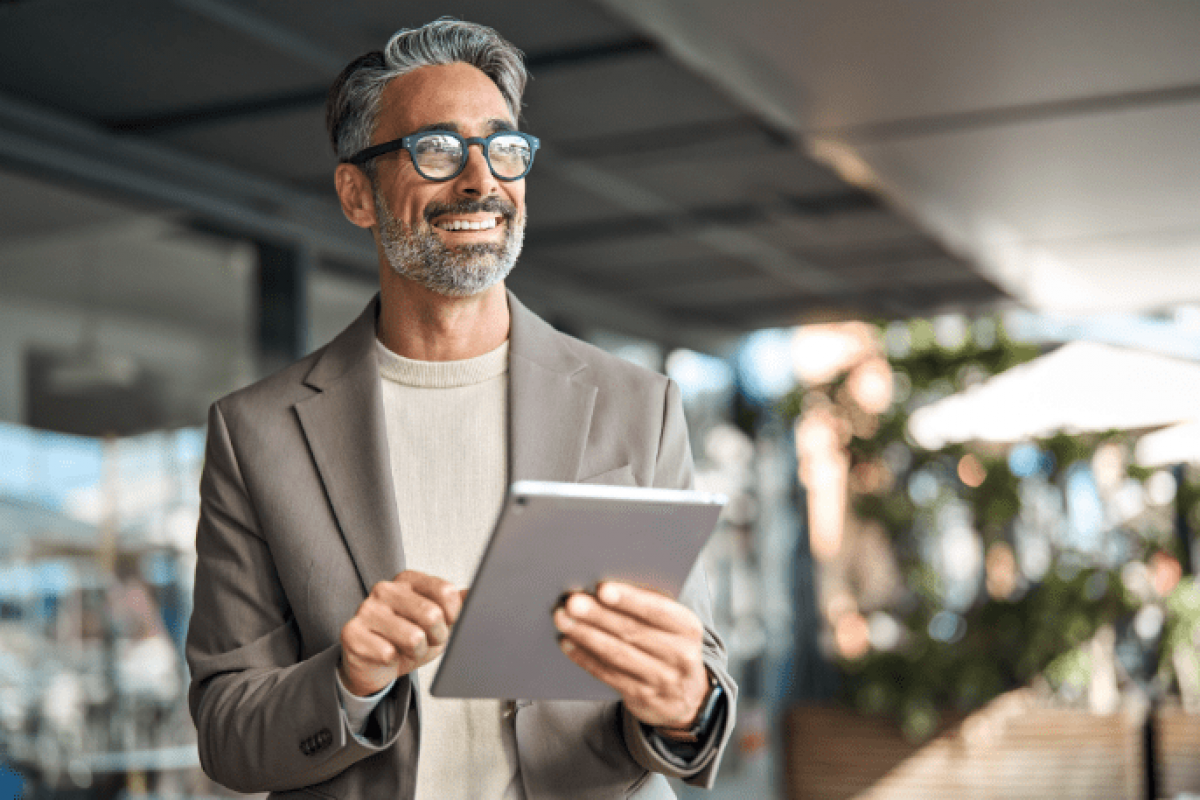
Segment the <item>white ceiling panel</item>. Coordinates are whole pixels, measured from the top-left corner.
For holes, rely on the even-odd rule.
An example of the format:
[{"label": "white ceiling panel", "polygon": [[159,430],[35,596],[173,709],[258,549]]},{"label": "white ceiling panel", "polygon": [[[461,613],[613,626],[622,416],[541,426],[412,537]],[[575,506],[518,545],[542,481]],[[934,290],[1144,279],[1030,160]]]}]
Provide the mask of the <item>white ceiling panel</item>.
[{"label": "white ceiling panel", "polygon": [[[803,104],[795,108],[808,128],[825,128],[1054,101],[1072,97],[1113,94],[1200,82],[1200,59],[1196,58],[1200,5],[1192,0],[1008,0],[993,2],[953,0],[851,0],[781,3],[770,0],[748,0],[734,4],[711,0],[688,0],[689,21],[720,33],[736,47],[753,52],[791,80]],[[649,6],[684,4],[649,1]]]},{"label": "white ceiling panel", "polygon": [[662,40],[669,51],[784,128],[806,138],[812,151],[849,181],[884,193],[916,223],[1025,303],[1049,310],[1152,309],[1195,298],[1200,281],[1200,69],[1200,4],[1189,0],[1007,0],[1000,2],[865,0],[789,3],[754,0],[731,5],[714,0],[605,0],[606,5]]},{"label": "white ceiling panel", "polygon": [[1200,204],[1196,203],[1200,172],[1200,108],[1200,102],[1159,108],[1065,117],[985,129],[858,145],[857,151],[887,183],[918,186],[919,193],[937,197],[942,205],[972,210],[976,214],[1001,220],[1028,241],[1095,236],[1200,226]]}]

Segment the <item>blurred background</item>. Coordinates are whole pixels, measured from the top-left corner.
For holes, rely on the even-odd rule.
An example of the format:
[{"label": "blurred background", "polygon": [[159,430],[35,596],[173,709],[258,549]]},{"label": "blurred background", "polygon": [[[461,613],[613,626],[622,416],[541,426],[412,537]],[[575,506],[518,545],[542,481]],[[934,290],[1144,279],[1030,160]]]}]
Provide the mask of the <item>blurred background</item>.
[{"label": "blurred background", "polygon": [[527,0],[521,3],[346,0],[6,0],[0,3],[0,798],[227,797],[198,770],[181,649],[190,608],[205,412],[211,401],[322,345],[354,317],[376,290],[376,258],[370,239],[344,221],[334,200],[322,105],[327,85],[345,63],[403,28],[446,14],[492,25],[524,51],[531,74],[524,127],[544,141],[530,184],[528,242],[509,286],[556,327],[676,379],[683,389],[700,486],[733,499],[705,554],[718,620],[742,694],[735,737],[712,795],[678,785],[685,798],[1181,798],[1200,795],[1200,603],[1195,535],[1200,523],[1200,251],[1200,5],[1190,0],[791,0]]}]

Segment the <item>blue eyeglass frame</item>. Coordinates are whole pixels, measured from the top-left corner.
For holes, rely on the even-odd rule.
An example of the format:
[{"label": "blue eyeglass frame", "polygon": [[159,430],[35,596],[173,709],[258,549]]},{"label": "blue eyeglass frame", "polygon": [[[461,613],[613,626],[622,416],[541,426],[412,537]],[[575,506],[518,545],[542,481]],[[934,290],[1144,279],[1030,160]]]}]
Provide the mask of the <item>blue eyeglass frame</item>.
[{"label": "blue eyeglass frame", "polygon": [[[376,157],[403,149],[409,153],[413,167],[422,178],[434,182],[443,182],[455,179],[465,168],[468,161],[470,144],[480,144],[486,163],[493,176],[499,180],[509,182],[523,179],[531,170],[540,142],[538,138],[522,131],[508,130],[496,131],[485,138],[475,137],[465,137],[453,131],[439,130],[430,130],[417,133],[366,148],[341,161],[359,166]],[[445,177],[431,177],[425,174],[418,165],[412,149],[421,138],[432,135],[447,136],[458,140],[462,147],[463,156],[458,167],[452,174]],[[519,176],[507,177],[498,174],[493,167],[488,153],[491,141],[499,136],[516,136],[526,141],[530,148],[530,162]]]}]

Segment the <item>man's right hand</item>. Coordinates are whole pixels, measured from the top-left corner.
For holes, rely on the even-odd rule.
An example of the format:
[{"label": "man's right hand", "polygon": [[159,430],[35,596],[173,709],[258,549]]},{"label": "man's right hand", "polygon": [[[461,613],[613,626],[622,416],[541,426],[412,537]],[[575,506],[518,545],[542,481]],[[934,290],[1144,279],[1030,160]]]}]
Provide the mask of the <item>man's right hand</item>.
[{"label": "man's right hand", "polygon": [[449,636],[450,627],[457,621],[465,594],[445,580],[415,571],[404,571],[391,580],[377,583],[351,620],[343,626],[340,636],[342,655],[338,670],[343,686],[353,694],[361,697],[376,693],[393,681],[441,655]]}]

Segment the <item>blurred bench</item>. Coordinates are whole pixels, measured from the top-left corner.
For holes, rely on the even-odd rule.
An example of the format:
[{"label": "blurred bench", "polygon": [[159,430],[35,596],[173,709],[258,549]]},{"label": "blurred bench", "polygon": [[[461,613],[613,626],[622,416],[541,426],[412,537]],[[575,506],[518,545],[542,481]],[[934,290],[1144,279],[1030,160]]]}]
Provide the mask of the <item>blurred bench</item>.
[{"label": "blurred bench", "polygon": [[[1025,694],[1013,692],[966,719],[952,724],[920,746],[906,740],[896,725],[885,719],[865,717],[844,709],[827,707],[796,707],[789,712],[784,724],[784,774],[789,800],[964,800],[1074,798],[1093,800],[1140,800],[1144,791],[1142,715],[1134,713],[1095,715],[1082,709],[1036,707]],[[1177,712],[1160,714],[1160,785],[1166,798],[1200,783],[1200,719]]]}]

